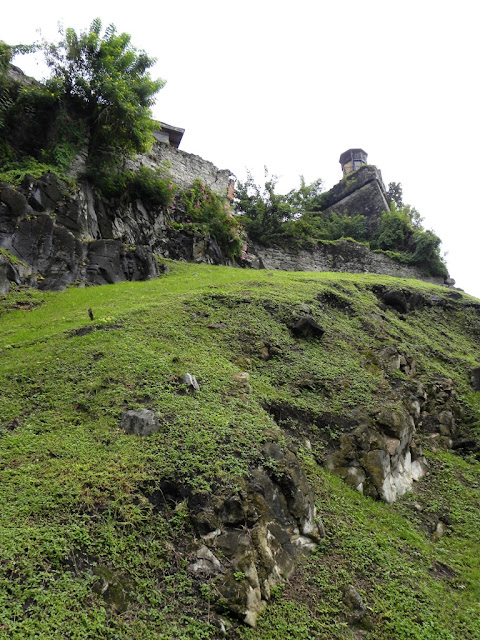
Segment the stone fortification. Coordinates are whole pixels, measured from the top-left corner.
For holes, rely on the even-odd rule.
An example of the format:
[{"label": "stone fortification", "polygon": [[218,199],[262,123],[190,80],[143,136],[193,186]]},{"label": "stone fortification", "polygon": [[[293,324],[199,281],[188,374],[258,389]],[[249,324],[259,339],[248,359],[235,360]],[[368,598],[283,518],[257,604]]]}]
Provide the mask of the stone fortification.
[{"label": "stone fortification", "polygon": [[378,219],[383,211],[390,211],[386,191],[379,170],[374,166],[366,164],[353,173],[346,176],[336,185],[322,196],[322,214],[327,215],[335,213],[351,216],[361,214],[365,216],[367,229],[370,234],[375,232]]},{"label": "stone fortification", "polygon": [[219,170],[212,162],[204,160],[200,156],[185,152],[167,144],[156,142],[149,154],[139,156],[133,166],[143,166],[154,169],[164,167],[174,183],[183,189],[190,188],[195,179],[199,178],[210,188],[225,195],[229,194],[229,189],[233,184],[233,177],[229,169]]},{"label": "stone fortification", "polygon": [[258,245],[252,245],[250,256],[251,266],[258,268],[292,271],[322,271],[364,273],[374,273],[407,278],[413,278],[438,284],[445,284],[445,277],[432,277],[418,267],[401,263],[392,259],[385,254],[372,251],[364,245],[351,241],[344,240],[326,244],[319,244],[311,249],[279,247],[265,247]]},{"label": "stone fortification", "polygon": [[[178,199],[176,209],[168,210],[136,199],[115,201],[99,197],[88,182],[81,178],[85,157],[79,154],[74,165],[78,188],[70,194],[52,173],[37,180],[27,176],[20,187],[0,186],[0,247],[3,251],[0,267],[0,293],[8,292],[11,282],[48,289],[62,289],[71,284],[101,284],[155,277],[158,272],[155,256],[181,260],[219,264],[231,264],[208,234],[204,237],[179,230],[171,223],[184,221],[185,214]],[[419,279],[440,284],[452,284],[451,280],[431,277],[420,268],[394,261],[385,254],[373,252],[364,245],[348,241],[321,243],[312,249],[251,245],[248,241],[248,256],[242,265],[257,268],[304,271],[327,271],[382,274]],[[148,167],[153,169],[164,168],[171,181],[183,189],[188,189],[198,177],[213,190],[228,197],[233,198],[233,180],[230,171],[218,169],[213,163],[158,141],[148,155],[140,156],[126,168]],[[388,209],[385,190],[379,171],[375,167],[366,165],[344,178],[323,196],[322,215],[335,211],[349,215],[364,213],[370,230],[374,229],[381,212]]]}]

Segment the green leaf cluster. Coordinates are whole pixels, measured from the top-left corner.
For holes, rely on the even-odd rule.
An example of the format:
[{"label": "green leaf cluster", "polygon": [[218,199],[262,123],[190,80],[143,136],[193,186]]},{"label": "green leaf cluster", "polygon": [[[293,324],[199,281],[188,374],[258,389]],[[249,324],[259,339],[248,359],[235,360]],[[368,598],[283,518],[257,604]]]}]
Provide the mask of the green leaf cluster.
[{"label": "green leaf cluster", "polygon": [[118,34],[114,25],[110,24],[102,35],[102,22],[98,18],[93,21],[88,30],[77,33],[71,28],[66,29],[59,43],[42,43],[47,62],[52,70],[52,75],[46,86],[55,94],[59,96],[86,118],[89,125],[90,149],[103,154],[104,161],[113,153],[130,154],[146,150],[151,140],[152,125],[150,108],[155,103],[155,95],[164,85],[163,79],[152,79],[148,71],[157,61],[131,44],[131,36],[126,33]]},{"label": "green leaf cluster", "polygon": [[[229,203],[224,196],[213,191],[200,179],[196,179],[191,188],[184,191],[181,198],[186,211],[186,221],[193,231],[200,225],[204,225],[203,230],[211,235],[218,244],[224,255],[232,259],[241,256],[244,243],[242,235],[242,227],[238,217],[234,217]],[[185,223],[182,228],[186,229]]]},{"label": "green leaf cluster", "polygon": [[447,275],[447,270],[440,252],[441,239],[431,230],[424,230],[418,223],[419,216],[417,211],[408,205],[398,208],[393,201],[390,206],[390,211],[382,213],[377,230],[370,242],[371,247],[378,250],[394,252],[399,255],[401,261],[408,263],[421,265],[429,270],[432,275]]},{"label": "green leaf cluster", "polygon": [[279,179],[275,176],[270,176],[265,167],[265,182],[263,188],[256,184],[250,172],[245,182],[238,182],[236,189],[236,209],[240,216],[249,237],[253,240],[268,245],[278,242],[287,237],[292,239],[297,238],[307,239],[315,235],[315,223],[309,214],[314,209],[322,188],[322,180],[317,180],[311,184],[306,184],[302,176],[299,189],[295,189],[284,195],[276,193],[276,186]]},{"label": "green leaf cluster", "polygon": [[92,172],[90,176],[98,190],[106,197],[115,198],[137,198],[151,205],[157,205],[163,208],[167,208],[172,205],[177,188],[163,169],[154,170],[147,167],[141,167],[136,171],[114,172],[95,174]]}]

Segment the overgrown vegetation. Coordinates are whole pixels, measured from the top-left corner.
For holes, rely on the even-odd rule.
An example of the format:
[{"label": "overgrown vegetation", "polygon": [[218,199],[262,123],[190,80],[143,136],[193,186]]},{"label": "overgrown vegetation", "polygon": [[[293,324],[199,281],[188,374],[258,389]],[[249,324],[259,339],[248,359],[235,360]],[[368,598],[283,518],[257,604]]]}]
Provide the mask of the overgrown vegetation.
[{"label": "overgrown vegetation", "polygon": [[[184,232],[214,239],[225,256],[232,259],[241,257],[244,245],[239,219],[233,216],[228,200],[197,179],[188,190],[180,191],[170,178],[168,168],[151,169],[143,166],[137,170],[125,169],[124,160],[148,149],[154,140],[150,132],[160,124],[152,120],[150,110],[156,94],[165,83],[161,80],[153,80],[148,72],[156,60],[132,46],[130,35],[118,33],[112,24],[102,33],[101,20],[95,19],[88,30],[77,33],[72,29],[61,30],[61,40],[56,43],[43,42],[30,46],[0,44],[0,130],[4,135],[0,148],[0,181],[18,185],[28,175],[38,178],[50,171],[68,182],[68,172],[76,155],[82,152],[86,160],[86,175],[101,196],[120,200],[138,198],[148,205],[160,208],[171,216],[171,227]],[[30,79],[17,83],[7,76],[12,56],[34,50],[42,49],[53,75],[43,84]]]},{"label": "overgrown vegetation", "polygon": [[[474,455],[459,457],[419,431],[429,462],[429,474],[395,505],[379,503],[351,489],[320,466],[322,438],[339,438],[333,418],[383,406],[388,390],[444,377],[453,379],[463,411],[460,434],[480,437],[480,393],[472,390],[469,377],[480,345],[479,303],[464,295],[457,301],[447,290],[423,283],[370,275],[269,272],[172,263],[169,275],[156,280],[51,293],[20,289],[0,298],[0,450],[0,638],[164,640],[219,639],[215,592],[187,571],[193,534],[188,503],[183,496],[160,498],[172,482],[193,492],[198,501],[221,485],[234,491],[240,479],[261,461],[262,442],[274,436],[294,444],[315,493],[318,512],[326,528],[326,538],[283,587],[278,586],[256,629],[245,629],[239,621],[223,615],[229,638],[259,640],[293,639],[364,640],[476,640],[480,635],[480,570],[478,560],[480,521],[480,465]],[[426,306],[401,317],[394,309],[380,307],[374,286],[396,287],[445,301],[443,306]],[[127,435],[118,428],[124,408],[154,409],[162,426],[159,432],[145,438]],[[409,353],[418,363],[414,379],[381,371],[372,354],[391,345]],[[326,330],[322,340],[294,338],[287,326],[305,304]],[[342,593],[347,584],[356,586],[368,610],[363,628],[350,624]],[[250,387],[247,401],[236,392],[231,375],[248,370]],[[188,371],[198,379],[200,392],[185,394],[178,378]],[[434,538],[429,524],[440,516],[450,523],[443,538]],[[278,426],[269,407],[290,407],[292,418]],[[303,413],[311,418],[303,424],[293,418]],[[92,308],[96,320],[89,320],[87,309]]]},{"label": "overgrown vegetation", "polygon": [[[10,46],[1,42],[0,56],[0,128],[4,133],[4,141],[1,149],[0,168],[4,180],[10,177],[8,172],[15,171],[35,175],[48,169],[63,177],[74,156],[84,147],[88,152],[88,166],[94,174],[107,174],[117,169],[123,157],[146,150],[152,142],[151,131],[154,126],[150,109],[164,81],[150,78],[149,70],[156,61],[131,44],[131,35],[124,33],[118,34],[114,25],[109,25],[102,34],[102,22],[97,17],[87,30],[77,33],[71,27],[60,31],[61,39],[56,44],[44,41],[28,47],[22,45]],[[8,66],[13,56],[33,49],[42,50],[53,75],[44,83],[34,81],[18,82],[8,79]]]},{"label": "overgrown vegetation", "polygon": [[186,212],[186,222],[179,223],[183,230],[203,236],[210,234],[216,241],[225,256],[232,259],[240,256],[244,247],[240,222],[233,214],[229,203],[224,196],[215,192],[199,179],[196,179],[191,188],[182,193],[182,202]]},{"label": "overgrown vegetation", "polygon": [[108,198],[127,199],[138,198],[150,205],[154,204],[163,208],[167,208],[171,207],[178,187],[174,185],[168,174],[168,170],[161,168],[155,170],[145,167],[140,167],[137,172],[133,170],[108,174],[102,174],[96,178],[94,182],[102,194]]},{"label": "overgrown vegetation", "polygon": [[[398,261],[421,266],[432,275],[447,275],[447,269],[440,252],[441,239],[432,231],[423,229],[421,216],[415,208],[403,204],[401,183],[390,183],[388,193],[391,203],[390,211],[384,212],[373,230],[368,228],[366,216],[362,212],[352,215],[348,215],[334,212],[327,214],[322,213],[325,203],[322,197],[322,183],[319,179],[308,186],[302,177],[300,187],[283,195],[275,192],[276,178],[268,176],[267,172],[263,188],[257,185],[250,174],[245,182],[238,182],[236,193],[237,210],[250,238],[266,246],[281,244],[312,246],[319,242],[349,239],[368,244],[373,249],[385,252]],[[343,178],[347,186],[355,181],[355,173]]]},{"label": "overgrown vegetation", "polygon": [[433,275],[447,275],[447,270],[440,251],[441,240],[433,231],[424,229],[416,223],[414,215],[418,212],[407,205],[398,210],[395,204],[391,203],[390,212],[383,212],[378,224],[377,232],[371,240],[369,245],[374,249],[385,251],[391,256],[400,261],[411,264],[418,264],[425,268]]}]

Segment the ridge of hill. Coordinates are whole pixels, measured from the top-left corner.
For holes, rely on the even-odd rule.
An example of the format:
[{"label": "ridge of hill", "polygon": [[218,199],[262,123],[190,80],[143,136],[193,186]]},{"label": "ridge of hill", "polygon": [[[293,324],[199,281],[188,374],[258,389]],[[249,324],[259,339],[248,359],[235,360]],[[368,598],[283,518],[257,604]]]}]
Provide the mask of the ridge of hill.
[{"label": "ridge of hill", "polygon": [[1,405],[0,418],[0,638],[213,639],[222,637],[265,640],[275,638],[473,640],[479,638],[480,436],[480,302],[462,293],[422,282],[374,275],[256,271],[168,261],[168,273],[153,280],[51,292],[19,288],[0,298]]}]

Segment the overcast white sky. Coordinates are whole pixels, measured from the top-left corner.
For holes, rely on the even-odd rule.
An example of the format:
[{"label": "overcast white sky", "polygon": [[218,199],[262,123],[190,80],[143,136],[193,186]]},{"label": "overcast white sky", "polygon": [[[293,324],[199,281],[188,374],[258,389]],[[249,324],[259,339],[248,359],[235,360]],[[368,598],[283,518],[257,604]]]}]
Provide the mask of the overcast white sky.
[{"label": "overcast white sky", "polygon": [[[38,38],[37,28],[49,40],[57,39],[57,22],[79,29],[87,28],[95,16],[132,35],[132,43],[158,59],[152,74],[168,80],[159,95],[153,114],[160,120],[186,129],[181,148],[229,169],[242,180],[248,167],[260,181],[264,165],[280,178],[283,192],[298,185],[301,174],[309,181],[322,177],[327,189],[341,178],[339,155],[350,147],[362,147],[369,155],[369,162],[380,168],[385,182],[402,182],[405,201],[416,207],[425,218],[424,227],[433,229],[442,239],[450,273],[464,290],[480,298],[479,258],[480,224],[477,167],[480,163],[478,9],[475,0],[299,0],[287,3],[280,0],[177,0],[167,3],[120,3],[85,0],[78,2],[25,0],[1,10],[0,39],[12,44],[32,42]],[[44,73],[34,61],[20,56],[13,62],[39,79]]]}]

